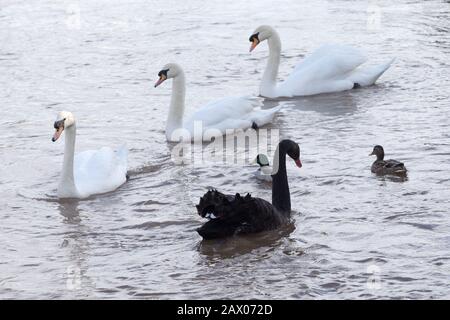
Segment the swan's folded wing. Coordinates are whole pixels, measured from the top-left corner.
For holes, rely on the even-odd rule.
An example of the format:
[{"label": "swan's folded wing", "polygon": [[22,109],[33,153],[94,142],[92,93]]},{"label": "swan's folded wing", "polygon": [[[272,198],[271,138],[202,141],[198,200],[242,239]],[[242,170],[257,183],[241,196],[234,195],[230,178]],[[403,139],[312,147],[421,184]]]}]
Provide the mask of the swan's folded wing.
[{"label": "swan's folded wing", "polygon": [[229,118],[222,121],[218,123],[214,123],[204,128],[204,131],[206,136],[206,140],[209,140],[209,137],[217,136],[219,132],[223,135],[227,134],[231,134],[239,130],[245,130],[253,127],[255,123],[259,127],[271,122],[274,116],[281,108],[281,106],[270,109],[262,110],[264,109],[255,109],[245,115],[241,115],[241,118]]},{"label": "swan's folded wing", "polygon": [[204,127],[213,126],[211,125],[217,124],[229,119],[242,119],[255,108],[262,105],[261,99],[257,97],[252,97],[245,96],[241,97],[227,97],[219,100],[213,101],[203,106],[189,117],[185,123],[186,128],[192,126],[195,121],[201,121]]},{"label": "swan's folded wing", "polygon": [[75,156],[74,163],[74,177],[77,188],[81,194],[86,195],[98,194],[113,191],[126,181],[127,161],[127,156],[128,152],[126,148],[122,147],[116,150],[106,147],[102,148],[97,150],[91,150],[80,153]]},{"label": "swan's folded wing", "polygon": [[359,50],[351,47],[338,45],[328,45],[319,49],[297,66],[284,82],[280,83],[279,89],[282,94],[288,96],[297,96],[340,91],[351,89],[354,83],[348,78],[349,74],[367,60]]},{"label": "swan's folded wing", "polygon": [[204,224],[196,231],[205,239],[211,239],[240,234],[254,233],[275,228],[279,226],[282,222],[282,217],[278,214],[270,203],[262,199],[254,198],[249,194],[242,196],[238,193],[234,196],[226,195],[226,200],[224,200],[224,195],[214,191],[208,191],[200,200],[197,210],[202,217],[206,217],[205,212],[211,210],[215,217]]},{"label": "swan's folded wing", "polygon": [[347,79],[351,80],[353,83],[357,83],[362,86],[368,86],[374,84],[379,77],[389,68],[395,59],[392,59],[389,61],[379,65],[366,67],[365,65],[359,67],[350,73]]},{"label": "swan's folded wing", "polygon": [[265,125],[271,122],[272,122],[273,118],[274,118],[275,114],[281,110],[282,106],[278,106],[270,109],[261,109],[259,108],[252,111],[247,117],[252,123],[256,123],[258,127]]},{"label": "swan's folded wing", "polygon": [[356,68],[363,63],[367,61],[367,59],[361,51],[351,46],[334,44],[328,44],[320,47],[307,57],[295,67],[292,73],[293,74],[310,67],[316,65],[320,62],[326,62],[326,65],[321,66],[323,70],[330,72],[326,75],[330,77],[334,74],[345,74]]}]

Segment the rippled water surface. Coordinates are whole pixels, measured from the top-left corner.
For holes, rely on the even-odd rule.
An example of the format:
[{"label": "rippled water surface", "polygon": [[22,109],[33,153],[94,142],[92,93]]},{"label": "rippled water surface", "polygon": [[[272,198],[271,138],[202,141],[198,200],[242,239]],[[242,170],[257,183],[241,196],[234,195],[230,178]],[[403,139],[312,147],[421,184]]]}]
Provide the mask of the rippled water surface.
[{"label": "rippled water surface", "polygon": [[[275,6],[270,0],[231,1],[0,1],[0,298],[196,298],[285,298],[289,299],[336,298],[450,298],[450,229],[449,225],[450,143],[450,37],[450,3],[446,1],[399,1],[394,5],[389,1],[283,1]],[[325,42],[347,43],[364,49],[374,64],[396,57],[396,61],[375,86],[342,93],[278,101],[265,101],[266,106],[285,105],[269,129],[279,129],[281,137],[295,140],[301,145],[303,169],[297,170],[292,161],[287,164],[293,207],[293,223],[277,231],[214,242],[203,242],[195,230],[203,221],[195,212],[195,204],[210,185],[226,192],[249,192],[270,201],[271,189],[253,178],[254,167],[228,164],[175,166],[170,156],[173,145],[165,141],[164,131],[170,96],[170,84],[153,89],[158,70],[167,62],[177,62],[185,68],[187,79],[187,108],[191,111],[210,100],[231,95],[256,94],[268,53],[266,42],[250,55],[248,37],[259,24],[270,24],[278,29],[283,43],[280,78],[284,78],[299,60]],[[51,143],[56,112],[65,109],[74,112],[78,120],[77,151],[126,143],[129,149],[130,180],[115,192],[77,202],[57,201],[56,192],[63,156],[63,141]],[[387,155],[405,162],[410,174],[406,182],[371,175],[369,154],[374,144],[384,145]]]}]

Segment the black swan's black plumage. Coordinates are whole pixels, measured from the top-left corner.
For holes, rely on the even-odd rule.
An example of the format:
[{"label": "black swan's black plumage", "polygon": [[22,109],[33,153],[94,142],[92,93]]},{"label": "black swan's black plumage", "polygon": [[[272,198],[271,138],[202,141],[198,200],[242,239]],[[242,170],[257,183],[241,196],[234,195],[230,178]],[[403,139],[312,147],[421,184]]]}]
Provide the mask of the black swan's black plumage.
[{"label": "black swan's black plumage", "polygon": [[377,159],[372,165],[370,170],[378,175],[383,175],[390,174],[394,175],[405,176],[407,172],[405,165],[401,162],[392,159],[384,160],[384,150],[382,146],[376,145],[373,149],[372,153],[370,155],[377,155]]},{"label": "black swan's black plumage", "polygon": [[[205,239],[221,238],[237,234],[246,234],[259,232],[276,228],[289,221],[291,208],[289,188],[286,171],[286,153],[295,160],[298,166],[301,166],[300,157],[300,149],[297,143],[290,140],[284,140],[279,143],[275,156],[278,160],[274,162],[274,170],[272,190],[272,204],[263,199],[253,197],[249,194],[242,196],[238,193],[234,195],[226,195],[216,190],[210,190],[201,197],[199,204],[196,206],[199,216],[211,219],[197,230],[200,235]],[[278,170],[275,169],[278,163]]]}]

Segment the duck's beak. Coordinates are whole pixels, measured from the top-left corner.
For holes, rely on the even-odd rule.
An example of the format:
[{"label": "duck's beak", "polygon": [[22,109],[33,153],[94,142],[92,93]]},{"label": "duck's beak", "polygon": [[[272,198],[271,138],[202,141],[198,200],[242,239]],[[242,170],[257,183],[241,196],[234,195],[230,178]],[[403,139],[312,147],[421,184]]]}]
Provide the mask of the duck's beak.
[{"label": "duck's beak", "polygon": [[257,160],[255,157],[249,164],[253,165],[256,164],[257,164]]},{"label": "duck's beak", "polygon": [[374,154],[373,150],[369,155],[370,156],[374,155]]},{"label": "duck's beak", "polygon": [[61,126],[57,128],[52,138],[52,140],[54,143],[57,139],[58,140],[62,133],[64,129],[64,128],[65,127]]},{"label": "duck's beak", "polygon": [[254,38],[253,38],[249,51],[250,52],[252,52],[256,47],[258,45],[260,41],[258,39]]},{"label": "duck's beak", "polygon": [[298,159],[296,159],[295,162],[297,166],[297,167],[301,168],[302,166],[302,164],[300,158]]},{"label": "duck's beak", "polygon": [[155,84],[154,86],[155,88],[157,87],[167,79],[167,77],[163,74],[162,74],[159,79]]}]

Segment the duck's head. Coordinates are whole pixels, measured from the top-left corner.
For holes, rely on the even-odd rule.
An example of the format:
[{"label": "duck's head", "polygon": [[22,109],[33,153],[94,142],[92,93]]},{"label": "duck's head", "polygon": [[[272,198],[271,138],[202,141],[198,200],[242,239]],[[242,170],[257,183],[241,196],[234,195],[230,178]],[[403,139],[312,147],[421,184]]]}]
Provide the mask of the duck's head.
[{"label": "duck's head", "polygon": [[268,158],[265,154],[258,154],[253,162],[256,163],[261,167],[265,166],[269,166],[270,164]]},{"label": "duck's head", "polygon": [[216,190],[212,189],[207,192],[201,197],[198,205],[196,205],[197,211],[200,216],[204,218],[211,219],[217,219],[222,217],[226,215],[230,208],[230,202],[227,197],[227,196],[220,192]]},{"label": "duck's head", "polygon": [[62,133],[65,129],[69,128],[75,124],[75,118],[71,112],[66,111],[62,111],[58,113],[56,120],[55,119],[54,126],[55,132],[52,138],[53,143],[54,142],[59,139]]},{"label": "duck's head", "polygon": [[255,30],[249,38],[249,41],[252,43],[250,47],[250,52],[254,50],[258,44],[265,40],[269,39],[274,33],[276,31],[270,26],[266,25],[262,25],[255,29]]},{"label": "duck's head", "polygon": [[384,158],[384,150],[382,146],[381,145],[377,145],[375,146],[374,147],[372,153],[369,154],[369,156],[375,155],[377,156],[377,160],[383,160]]},{"label": "duck's head", "polygon": [[183,73],[183,69],[178,64],[174,63],[168,63],[170,64],[166,64],[159,72],[158,74],[159,80],[155,83],[154,87],[158,86],[166,80],[172,78],[174,78]]}]

